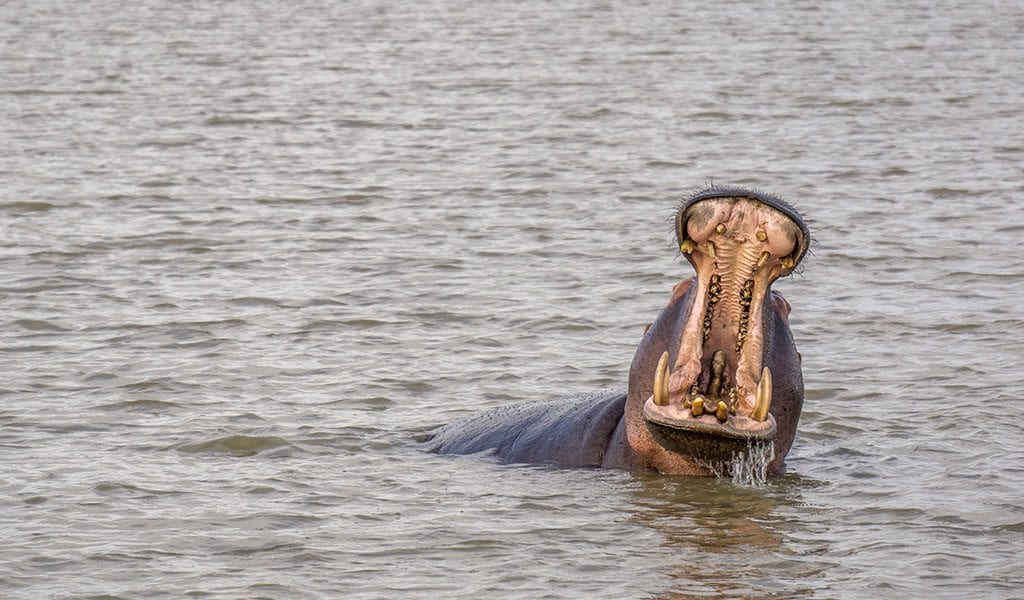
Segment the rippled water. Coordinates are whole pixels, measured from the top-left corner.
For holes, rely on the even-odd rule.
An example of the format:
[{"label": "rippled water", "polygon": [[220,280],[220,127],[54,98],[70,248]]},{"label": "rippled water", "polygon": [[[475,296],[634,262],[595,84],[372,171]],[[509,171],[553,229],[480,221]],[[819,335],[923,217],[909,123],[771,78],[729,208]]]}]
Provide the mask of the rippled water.
[{"label": "rippled water", "polygon": [[[1018,2],[650,2],[627,5],[598,2],[85,2],[13,0],[0,18],[0,533],[0,596],[12,598],[357,598],[1024,597],[1024,451],[1022,445],[1024,162],[1024,10]],[[802,275],[776,285],[794,305],[793,327],[804,361],[809,400],[786,474],[761,486],[626,472],[498,465],[487,458],[425,455],[414,440],[435,425],[488,408],[624,384],[635,343],[688,267],[673,252],[670,218],[678,197],[710,181],[782,192],[808,215],[818,241]]]}]

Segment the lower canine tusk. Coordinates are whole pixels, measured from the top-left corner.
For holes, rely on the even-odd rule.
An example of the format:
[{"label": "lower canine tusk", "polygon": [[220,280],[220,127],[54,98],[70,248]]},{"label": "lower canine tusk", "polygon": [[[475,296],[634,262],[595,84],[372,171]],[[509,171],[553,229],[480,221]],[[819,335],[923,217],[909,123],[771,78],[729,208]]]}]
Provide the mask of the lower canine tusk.
[{"label": "lower canine tusk", "polygon": [[665,351],[661,356],[656,370],[653,391],[653,395],[655,404],[661,406],[665,406],[669,405],[668,390],[669,368],[668,364],[669,360],[669,352]]},{"label": "lower canine tusk", "polygon": [[762,371],[761,378],[757,386],[755,406],[751,414],[751,418],[757,421],[762,422],[766,420],[768,415],[772,400],[772,381],[771,372],[768,367],[764,367]]}]

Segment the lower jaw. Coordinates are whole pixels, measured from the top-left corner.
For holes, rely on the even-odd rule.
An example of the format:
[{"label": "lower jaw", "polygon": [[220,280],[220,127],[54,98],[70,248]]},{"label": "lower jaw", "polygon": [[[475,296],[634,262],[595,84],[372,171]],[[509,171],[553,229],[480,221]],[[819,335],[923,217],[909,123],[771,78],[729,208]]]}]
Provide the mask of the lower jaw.
[{"label": "lower jaw", "polygon": [[736,457],[747,454],[754,445],[771,443],[775,439],[777,428],[774,418],[769,414],[766,421],[759,422],[743,417],[733,417],[728,424],[721,424],[713,417],[677,419],[658,414],[661,408],[649,400],[644,407],[644,420],[648,430],[659,446],[673,453],[689,459],[701,466],[710,467],[731,463]]}]

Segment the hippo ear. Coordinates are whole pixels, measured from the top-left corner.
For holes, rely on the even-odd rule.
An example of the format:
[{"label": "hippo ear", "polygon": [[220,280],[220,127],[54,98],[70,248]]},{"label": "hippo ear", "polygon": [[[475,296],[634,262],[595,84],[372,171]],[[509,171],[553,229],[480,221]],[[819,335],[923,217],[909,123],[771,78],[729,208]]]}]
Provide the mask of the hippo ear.
[{"label": "hippo ear", "polygon": [[772,293],[773,301],[777,312],[787,319],[791,311],[791,304],[778,292],[773,290]]}]

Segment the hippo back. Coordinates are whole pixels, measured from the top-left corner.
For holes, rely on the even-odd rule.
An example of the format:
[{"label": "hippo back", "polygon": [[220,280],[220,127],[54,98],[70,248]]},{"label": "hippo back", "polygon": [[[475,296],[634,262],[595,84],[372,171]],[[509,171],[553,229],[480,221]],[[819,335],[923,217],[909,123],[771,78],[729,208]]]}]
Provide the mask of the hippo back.
[{"label": "hippo back", "polygon": [[626,398],[626,390],[608,390],[550,401],[514,405],[500,408],[446,425],[435,431],[426,443],[431,451],[449,454],[469,454],[487,451],[492,451],[506,463],[544,463],[575,467],[596,467],[601,465],[610,440],[623,415]]}]

